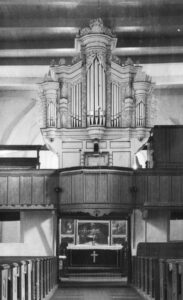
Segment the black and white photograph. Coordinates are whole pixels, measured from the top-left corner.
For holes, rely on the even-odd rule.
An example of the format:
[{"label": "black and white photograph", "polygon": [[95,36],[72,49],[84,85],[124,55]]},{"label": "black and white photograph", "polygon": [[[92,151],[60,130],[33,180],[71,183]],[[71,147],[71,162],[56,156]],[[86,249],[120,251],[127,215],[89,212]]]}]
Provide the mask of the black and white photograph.
[{"label": "black and white photograph", "polygon": [[0,300],[183,300],[183,0],[0,0]]}]

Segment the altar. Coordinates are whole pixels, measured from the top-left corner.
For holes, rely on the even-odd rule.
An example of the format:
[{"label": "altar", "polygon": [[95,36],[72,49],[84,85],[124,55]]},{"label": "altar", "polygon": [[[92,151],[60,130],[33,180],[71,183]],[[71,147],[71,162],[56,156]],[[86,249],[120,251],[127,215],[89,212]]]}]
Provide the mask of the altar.
[{"label": "altar", "polygon": [[77,268],[79,267],[80,269],[85,268],[100,268],[104,269],[111,268],[120,268],[122,263],[121,258],[122,260],[122,246],[101,245],[91,245],[93,246],[85,245],[76,245],[74,246],[68,246],[67,252],[68,254],[68,263],[69,267],[73,268]]},{"label": "altar", "polygon": [[127,220],[88,220],[66,219],[62,219],[60,223],[60,242],[63,251],[67,258],[67,269],[71,272],[113,272],[117,271],[123,273],[125,272],[125,260],[127,240]]}]

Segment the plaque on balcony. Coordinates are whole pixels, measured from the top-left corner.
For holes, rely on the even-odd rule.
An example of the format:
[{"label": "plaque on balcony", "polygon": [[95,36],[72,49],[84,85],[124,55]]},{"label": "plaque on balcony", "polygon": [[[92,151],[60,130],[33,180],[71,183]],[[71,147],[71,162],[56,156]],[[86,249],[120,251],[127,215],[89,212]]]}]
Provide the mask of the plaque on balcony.
[{"label": "plaque on balcony", "polygon": [[108,166],[108,153],[106,152],[98,153],[96,154],[92,152],[86,152],[85,155],[85,166]]}]

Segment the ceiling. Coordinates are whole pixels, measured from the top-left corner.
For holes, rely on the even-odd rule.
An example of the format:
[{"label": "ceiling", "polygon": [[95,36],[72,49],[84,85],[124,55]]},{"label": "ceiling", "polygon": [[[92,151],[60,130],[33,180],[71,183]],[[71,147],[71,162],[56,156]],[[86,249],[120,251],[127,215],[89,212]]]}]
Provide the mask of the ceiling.
[{"label": "ceiling", "polygon": [[64,0],[6,0],[0,1],[0,65],[43,64],[49,64],[50,59],[54,57],[56,59],[62,56],[72,57],[74,54],[74,39],[79,29],[88,25],[90,19],[101,17],[105,25],[112,28],[118,38],[117,49],[117,54],[123,58],[130,56],[135,60],[141,63],[170,62],[183,62],[183,0]]}]

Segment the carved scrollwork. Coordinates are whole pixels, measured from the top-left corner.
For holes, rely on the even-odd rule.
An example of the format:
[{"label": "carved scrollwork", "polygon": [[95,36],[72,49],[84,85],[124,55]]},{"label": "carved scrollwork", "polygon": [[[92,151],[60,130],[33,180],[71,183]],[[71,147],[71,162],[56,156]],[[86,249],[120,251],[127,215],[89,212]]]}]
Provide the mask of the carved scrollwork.
[{"label": "carved scrollwork", "polygon": [[115,36],[109,28],[105,27],[101,18],[97,18],[99,19],[94,19],[90,21],[89,25],[90,26],[82,29],[81,28],[79,35],[80,37],[83,36],[90,34],[98,33],[107,35],[113,37]]}]

